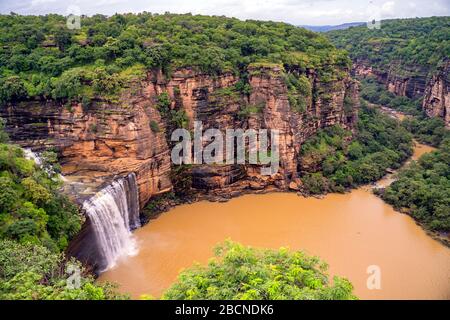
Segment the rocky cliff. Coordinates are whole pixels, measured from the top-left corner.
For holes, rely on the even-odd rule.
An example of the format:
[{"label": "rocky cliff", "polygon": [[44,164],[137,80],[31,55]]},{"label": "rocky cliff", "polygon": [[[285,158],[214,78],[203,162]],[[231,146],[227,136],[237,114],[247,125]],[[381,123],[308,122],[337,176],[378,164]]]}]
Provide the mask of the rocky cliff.
[{"label": "rocky cliff", "polygon": [[424,96],[423,107],[426,113],[430,117],[442,117],[445,121],[446,127],[450,129],[450,60],[448,60],[442,67],[431,79],[427,85]]},{"label": "rocky cliff", "polygon": [[[258,166],[252,165],[195,166],[191,173],[194,189],[214,194],[214,190],[230,186],[235,190],[264,188],[270,185],[286,190],[293,181],[297,181],[298,160],[301,144],[319,129],[336,124],[351,129],[357,116],[358,91],[357,84],[346,75],[339,79],[323,81],[312,69],[306,74],[311,86],[311,93],[307,99],[306,109],[301,112],[294,111],[290,106],[284,71],[281,66],[251,66],[248,71],[248,83],[251,89],[250,93],[244,94],[234,90],[234,86],[240,79],[233,74],[224,74],[214,77],[185,69],[177,71],[168,80],[160,73],[149,73],[147,79],[122,95],[118,104],[94,100],[88,107],[81,104],[64,105],[51,101],[39,101],[25,102],[2,109],[0,116],[7,120],[7,130],[13,140],[25,147],[39,149],[54,147],[59,151],[64,174],[69,181],[84,182],[95,177],[90,190],[94,190],[113,176],[133,172],[137,173],[141,208],[152,196],[172,190],[170,152],[166,129],[168,124],[156,106],[158,96],[166,91],[171,101],[171,109],[183,110],[186,114],[191,128],[194,120],[203,121],[204,129],[213,128],[224,130],[228,128],[276,129],[280,130],[280,171],[271,177],[261,177]],[[239,111],[249,105],[261,107],[258,111],[241,118]],[[223,94],[227,89],[232,89],[231,93]],[[349,100],[354,105],[345,107]]]},{"label": "rocky cliff", "polygon": [[423,108],[426,114],[430,117],[442,117],[445,121],[447,127],[450,127],[450,119],[448,115],[449,101],[448,95],[449,79],[449,63],[447,60],[438,71],[432,72],[430,76],[428,71],[423,69],[417,70],[401,70],[397,64],[393,64],[388,71],[375,69],[371,66],[369,62],[360,60],[355,62],[353,70],[353,74],[360,77],[375,76],[379,82],[383,83],[388,91],[399,96],[404,96],[413,99],[419,99],[423,98]]}]

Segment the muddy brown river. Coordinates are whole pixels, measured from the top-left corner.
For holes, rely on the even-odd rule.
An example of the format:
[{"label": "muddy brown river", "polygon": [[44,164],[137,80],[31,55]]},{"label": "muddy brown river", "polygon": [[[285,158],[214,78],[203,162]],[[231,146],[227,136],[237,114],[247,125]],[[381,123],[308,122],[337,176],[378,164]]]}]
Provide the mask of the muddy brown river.
[{"label": "muddy brown river", "polygon": [[[174,208],[135,232],[140,252],[135,256],[126,258],[118,263],[116,267],[102,274],[98,281],[106,280],[118,283],[120,291],[129,293],[136,299],[142,294],[150,294],[157,297],[174,282],[180,270],[190,266],[196,261],[204,264],[213,255],[212,250],[215,245],[227,238],[252,246],[274,248],[286,246],[294,250],[302,250],[311,255],[319,256],[329,264],[329,274],[347,277],[353,283],[356,295],[362,299],[450,299],[450,249],[430,237],[408,216],[395,211],[372,193],[370,187],[366,186],[345,194],[330,194],[321,199],[300,197],[293,193],[274,193],[262,195],[247,195],[222,203],[201,202]],[[367,289],[367,268],[373,265],[379,266],[381,273],[381,289]],[[414,159],[433,149],[419,144],[415,150]]]}]

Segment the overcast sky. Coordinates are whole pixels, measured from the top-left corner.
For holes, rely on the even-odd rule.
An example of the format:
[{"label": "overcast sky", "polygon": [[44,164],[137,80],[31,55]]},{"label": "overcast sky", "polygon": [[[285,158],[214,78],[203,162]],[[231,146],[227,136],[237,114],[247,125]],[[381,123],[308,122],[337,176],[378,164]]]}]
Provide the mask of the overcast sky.
[{"label": "overcast sky", "polygon": [[185,13],[190,12],[194,14],[223,15],[245,19],[254,19],[282,21],[298,25],[308,24],[313,25],[338,24],[347,22],[368,21],[374,19],[438,16],[450,16],[450,0],[70,0],[66,1],[60,0],[0,0],[0,13],[14,12],[22,14],[41,14],[52,13],[69,14],[78,10],[83,14],[91,15],[98,13],[109,15],[116,13],[145,11],[157,13],[163,13],[167,11],[175,13]]}]

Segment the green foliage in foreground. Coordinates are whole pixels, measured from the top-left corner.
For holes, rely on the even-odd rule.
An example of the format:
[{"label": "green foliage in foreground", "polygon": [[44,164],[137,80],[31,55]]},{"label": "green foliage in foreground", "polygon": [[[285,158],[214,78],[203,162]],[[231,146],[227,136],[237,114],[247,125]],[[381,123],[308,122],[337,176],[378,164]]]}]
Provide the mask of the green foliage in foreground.
[{"label": "green foliage in foreground", "polygon": [[313,299],[338,300],[357,299],[352,294],[353,286],[348,280],[338,277],[334,277],[334,283],[330,284],[326,273],[327,265],[315,257],[309,257],[302,252],[292,252],[284,248],[278,250],[260,249],[245,246],[228,241],[216,248],[214,258],[210,260],[207,266],[196,265],[182,272],[174,285],[165,292],[163,299],[187,300],[192,299],[227,299],[231,300],[246,299],[280,300],[285,299]]},{"label": "green foliage in foreground", "polygon": [[383,199],[398,209],[404,208],[416,219],[430,229],[440,231],[450,231],[450,139],[446,139],[437,151],[423,155],[420,159],[401,171],[398,180],[389,186],[382,194]]},{"label": "green foliage in foreground", "polygon": [[80,263],[73,260],[69,263],[79,268],[80,272],[79,286],[71,287],[67,284],[76,284],[73,279],[74,271],[66,268],[69,264],[66,265],[61,254],[51,252],[46,248],[39,245],[29,244],[20,244],[14,241],[8,240],[0,240],[0,300],[92,300],[123,299],[128,297],[117,295],[114,291],[114,287],[110,284],[94,284],[93,277],[85,275]]},{"label": "green foliage in foreground", "polygon": [[355,187],[359,185],[376,181],[386,174],[386,169],[390,168],[395,169],[412,154],[412,137],[397,121],[362,103],[357,126],[357,133],[351,142],[351,133],[337,126],[323,130],[309,140],[302,146],[301,167],[303,174],[301,178],[303,182],[305,191],[314,194],[320,194],[328,192],[342,192],[349,188]]}]

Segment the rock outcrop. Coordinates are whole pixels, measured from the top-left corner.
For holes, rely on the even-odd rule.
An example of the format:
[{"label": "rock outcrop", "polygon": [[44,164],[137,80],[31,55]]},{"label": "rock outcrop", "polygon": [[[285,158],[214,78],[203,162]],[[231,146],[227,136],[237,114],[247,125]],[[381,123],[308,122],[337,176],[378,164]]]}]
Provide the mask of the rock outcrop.
[{"label": "rock outcrop", "polygon": [[431,72],[430,76],[428,70],[421,68],[417,70],[407,70],[400,71],[399,66],[395,64],[387,71],[374,68],[366,61],[356,61],[352,71],[354,75],[361,77],[375,76],[379,82],[383,83],[388,91],[399,96],[404,96],[413,99],[418,99],[423,98],[423,108],[426,114],[430,117],[440,117],[444,119],[447,128],[450,127],[449,104],[450,106],[449,97],[449,61],[445,61],[442,67],[436,72]]},{"label": "rock outcrop", "polygon": [[91,106],[87,107],[77,104],[68,107],[52,102],[44,102],[38,101],[23,103],[2,109],[0,116],[7,121],[7,130],[13,140],[20,145],[38,150],[52,147],[59,151],[64,176],[71,182],[76,183],[84,182],[86,178],[91,178],[88,192],[77,200],[81,201],[117,175],[124,175],[130,172],[136,172],[140,198],[142,208],[151,196],[171,190],[171,183],[169,178],[170,168],[169,150],[163,131],[157,133],[153,132],[150,125],[152,121],[165,128],[158,111],[142,97],[138,95],[133,97],[126,97],[127,104],[117,105],[100,102],[93,102]]},{"label": "rock outcrop", "polygon": [[450,128],[450,60],[448,60],[436,74],[432,78],[429,82],[426,88],[423,103],[423,108],[426,113],[429,117],[440,117],[444,119],[447,128]]},{"label": "rock outcrop", "polygon": [[[305,73],[311,85],[311,93],[306,99],[306,109],[299,112],[290,107],[283,66],[261,65],[248,68],[250,92],[245,94],[235,90],[235,84],[241,79],[230,73],[213,77],[189,69],[177,70],[168,80],[159,72],[150,72],[147,79],[122,95],[119,104],[95,101],[88,107],[76,103],[68,107],[53,101],[36,101],[12,105],[2,109],[0,116],[7,120],[7,131],[15,141],[23,146],[38,149],[54,147],[59,151],[64,174],[71,181],[79,182],[79,177],[95,177],[97,182],[90,187],[91,192],[114,176],[136,172],[142,208],[152,196],[172,190],[171,177],[170,144],[166,130],[169,120],[164,118],[156,106],[157,97],[162,93],[167,93],[171,101],[171,109],[184,111],[189,121],[189,128],[192,129],[194,121],[202,121],[204,130],[214,128],[222,130],[231,129],[277,129],[280,133],[280,171],[268,179],[259,177],[257,165],[210,166],[206,165],[197,166],[191,171],[194,189],[203,191],[223,188],[235,184],[237,189],[247,188],[256,189],[256,183],[266,188],[269,184],[286,191],[297,176],[300,148],[303,142],[319,129],[338,124],[351,130],[357,116],[358,100],[358,84],[345,74],[339,78],[324,81],[313,69]],[[249,106],[258,106],[257,111],[241,116],[241,110]]]}]

